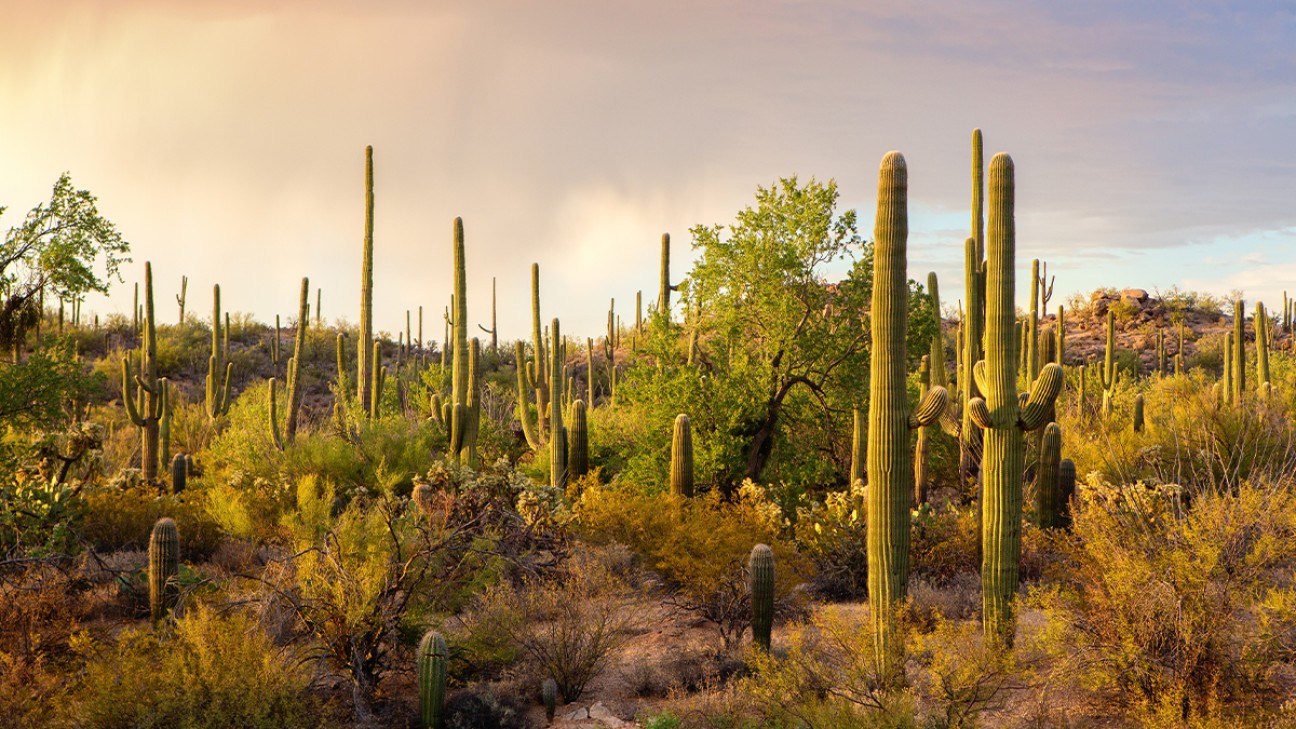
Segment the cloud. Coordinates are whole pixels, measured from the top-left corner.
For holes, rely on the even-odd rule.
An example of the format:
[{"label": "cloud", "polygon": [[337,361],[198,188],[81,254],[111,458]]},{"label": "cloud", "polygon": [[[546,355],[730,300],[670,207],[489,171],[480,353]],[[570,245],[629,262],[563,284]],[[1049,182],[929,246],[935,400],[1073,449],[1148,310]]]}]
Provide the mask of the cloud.
[{"label": "cloud", "polygon": [[[988,152],[1009,149],[1018,166],[1019,257],[1044,257],[1058,267],[1059,287],[1089,288],[1113,280],[1148,287],[1186,266],[1156,260],[1200,260],[1198,251],[1296,225],[1289,193],[1296,182],[1294,18],[1281,4],[1115,3],[1074,6],[1012,2],[816,2],[614,3],[574,0],[541,3],[271,2],[177,3],[138,0],[107,5],[87,1],[23,6],[0,25],[0,158],[7,160],[0,200],[18,210],[35,203],[63,169],[100,196],[101,206],[135,245],[137,260],[153,259],[163,282],[188,272],[196,292],[220,280],[228,307],[267,317],[292,311],[300,275],[323,287],[325,316],[356,316],[364,144],[377,148],[378,328],[403,327],[404,309],[442,306],[450,291],[449,221],[461,214],[468,228],[472,317],[486,322],[491,276],[498,278],[501,331],[507,339],[529,330],[529,263],[542,263],[546,318],[557,313],[576,334],[602,332],[606,301],[656,289],[656,243],[664,230],[673,233],[682,269],[689,225],[730,221],[759,185],[792,174],[838,179],[844,205],[860,209],[860,230],[870,231],[877,162],[888,149],[903,149],[910,165],[914,276],[937,270],[947,302],[961,297],[962,240],[968,216],[970,130],[985,128]],[[129,309],[129,285],[105,307]]]}]

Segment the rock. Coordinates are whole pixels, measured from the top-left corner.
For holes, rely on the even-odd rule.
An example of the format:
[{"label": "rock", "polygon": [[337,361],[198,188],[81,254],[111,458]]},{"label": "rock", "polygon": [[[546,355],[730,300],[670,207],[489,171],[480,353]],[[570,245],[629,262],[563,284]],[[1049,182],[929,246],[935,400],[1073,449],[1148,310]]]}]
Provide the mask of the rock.
[{"label": "rock", "polygon": [[1145,303],[1150,296],[1146,290],[1135,288],[1121,290],[1120,295],[1121,299],[1131,299],[1140,304]]}]

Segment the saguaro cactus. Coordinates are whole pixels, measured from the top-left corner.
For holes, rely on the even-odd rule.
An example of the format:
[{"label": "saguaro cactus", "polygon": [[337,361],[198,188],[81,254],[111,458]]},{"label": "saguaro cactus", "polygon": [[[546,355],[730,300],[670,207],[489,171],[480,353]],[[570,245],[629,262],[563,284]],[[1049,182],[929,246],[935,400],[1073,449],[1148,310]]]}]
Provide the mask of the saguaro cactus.
[{"label": "saguaro cactus", "polygon": [[944,388],[932,387],[917,411],[911,413],[907,402],[906,365],[907,299],[907,167],[900,152],[888,152],[880,164],[875,232],[874,285],[872,296],[872,341],[867,466],[869,479],[867,533],[870,611],[873,619],[874,647],[880,672],[894,680],[902,669],[903,647],[896,620],[899,604],[905,598],[909,567],[910,504],[914,488],[913,457],[909,450],[910,429],[936,422],[948,398]]},{"label": "saguaro cactus", "polygon": [[1144,397],[1141,392],[1134,397],[1132,427],[1133,431],[1137,433],[1142,431],[1144,427]]},{"label": "saguaro cactus", "polygon": [[1234,327],[1232,344],[1234,349],[1232,356],[1233,373],[1232,377],[1233,401],[1239,405],[1243,402],[1246,390],[1245,320],[1245,307],[1243,299],[1236,299],[1234,305]]},{"label": "saguaro cactus", "polygon": [[1103,368],[1100,373],[1101,382],[1103,389],[1101,412],[1103,419],[1110,417],[1115,389],[1120,379],[1120,373],[1114,359],[1115,347],[1115,319],[1113,311],[1108,309],[1106,327],[1106,345]]},{"label": "saguaro cactus", "polygon": [[867,443],[867,426],[863,410],[859,407],[852,407],[853,418],[852,455],[849,478],[852,489],[857,482],[863,483],[866,475]]},{"label": "saguaro cactus", "polygon": [[753,643],[759,648],[767,652],[770,650],[774,605],[775,567],[774,555],[771,548],[764,544],[756,544],[749,555],[749,585],[752,613],[752,625]]},{"label": "saguaro cactus", "polygon": [[1022,480],[1025,454],[1023,432],[1042,427],[1062,385],[1062,369],[1056,364],[1045,365],[1023,404],[1016,388],[1015,316],[1015,279],[1014,164],[1007,154],[997,154],[990,163],[990,196],[988,234],[986,360],[975,367],[979,388],[986,396],[967,403],[974,422],[985,431],[982,554],[983,619],[986,639],[1000,645],[1011,645],[1015,632],[1014,598],[1018,589],[1021,537]]},{"label": "saguaro cactus", "polygon": [[377,363],[370,362],[373,343],[373,260],[374,198],[373,148],[367,145],[365,152],[365,215],[363,241],[359,330],[357,349],[357,388],[360,410],[367,415],[371,409],[372,385],[371,367],[376,367]]},{"label": "saguaro cactus", "polygon": [[179,493],[183,492],[187,485],[187,479],[189,470],[188,465],[188,461],[184,454],[176,454],[171,462],[172,474],[172,489],[174,493]]},{"label": "saguaro cactus", "polygon": [[670,492],[674,495],[690,499],[694,494],[693,453],[690,423],[688,416],[684,414],[678,414],[674,422],[674,426],[671,453]]},{"label": "saguaro cactus", "polygon": [[665,321],[670,321],[670,293],[677,287],[670,285],[670,233],[663,233],[661,241],[660,282],[658,305],[658,311]]},{"label": "saguaro cactus", "polygon": [[175,609],[179,592],[176,579],[179,571],[179,542],[177,524],[169,517],[163,517],[156,522],[151,534],[149,545],[149,592],[151,617],[155,623],[165,618],[168,612]]},{"label": "saguaro cactus", "polygon": [[[919,427],[915,445],[913,502],[916,507],[927,502],[927,491],[926,487],[928,478],[927,465],[927,457],[932,426],[928,425]],[[928,355],[924,355],[920,361],[919,373],[918,377],[921,397],[925,397],[935,383],[934,373],[930,365]]]},{"label": "saguaro cactus", "polygon": [[1061,524],[1061,528],[1069,528],[1071,521],[1071,501],[1076,489],[1076,468],[1074,462],[1070,459],[1063,459],[1059,466],[1059,484]]},{"label": "saguaro cactus", "polygon": [[[141,469],[143,480],[154,484],[158,478],[159,460],[160,422],[165,412],[167,395],[166,380],[158,377],[156,361],[157,354],[151,264],[145,263],[145,297],[140,369],[138,373],[132,372],[129,356],[122,358],[122,384],[123,400],[130,420],[141,429],[142,446]],[[137,403],[136,390],[139,396]]]},{"label": "saguaro cactus", "polygon": [[589,467],[588,422],[585,402],[578,399],[573,402],[571,408],[571,421],[569,425],[568,469],[572,478],[580,478],[587,474]]},{"label": "saguaro cactus", "polygon": [[542,699],[545,709],[546,718],[548,722],[552,723],[556,712],[558,691],[557,684],[552,678],[546,678],[542,684]]},{"label": "saguaro cactus", "polygon": [[420,641],[417,654],[417,671],[418,675],[420,716],[424,729],[442,729],[444,725],[444,704],[449,657],[448,646],[443,636],[435,630],[429,630]]},{"label": "saguaro cactus", "polygon": [[550,395],[551,411],[550,416],[551,448],[551,486],[561,489],[565,487],[567,479],[567,434],[563,424],[561,402],[563,383],[563,359],[560,354],[562,340],[559,319],[553,318],[551,326],[553,354],[551,358],[550,387]]},{"label": "saguaro cactus", "polygon": [[180,289],[180,293],[175,297],[179,306],[179,323],[183,324],[185,320],[185,310],[187,295],[187,276],[182,276],[182,283]]},{"label": "saguaro cactus", "polygon": [[[214,420],[227,413],[230,403],[230,386],[232,371],[232,362],[227,361],[228,353],[226,343],[228,334],[222,330],[222,317],[219,283],[213,286],[213,305],[211,351],[205,389],[205,409],[209,418]],[[220,378],[222,370],[224,374],[223,384]]]},{"label": "saguaro cactus", "polygon": [[1041,443],[1041,450],[1036,481],[1036,512],[1037,524],[1042,528],[1059,528],[1063,526],[1063,498],[1060,479],[1061,451],[1061,432],[1057,423],[1050,423],[1044,428]]},{"label": "saguaro cactus", "polygon": [[1270,360],[1269,356],[1270,344],[1270,319],[1262,302],[1257,302],[1254,323],[1256,337],[1258,390],[1262,395],[1267,393],[1270,388]]}]

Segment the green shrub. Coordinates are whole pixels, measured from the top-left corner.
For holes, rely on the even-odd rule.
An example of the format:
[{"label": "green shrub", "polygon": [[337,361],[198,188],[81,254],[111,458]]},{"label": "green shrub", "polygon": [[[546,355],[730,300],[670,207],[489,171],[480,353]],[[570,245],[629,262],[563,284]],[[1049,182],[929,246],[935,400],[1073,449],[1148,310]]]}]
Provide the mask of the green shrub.
[{"label": "green shrub", "polygon": [[325,721],[307,690],[311,679],[298,657],[279,647],[250,619],[238,613],[219,614],[210,608],[200,608],[177,620],[172,637],[146,630],[126,629],[112,645],[101,646],[84,640],[79,647],[88,659],[63,708],[70,725],[114,729],[142,729],[150,727],[214,728],[237,727],[247,728],[314,727]]},{"label": "green shrub", "polygon": [[1091,479],[1076,510],[1072,535],[1063,545],[1068,560],[1060,563],[1053,584],[1036,589],[1033,600],[1045,610],[1050,624],[1046,640],[1059,676],[1088,687],[1097,698],[1122,711],[1138,710],[1157,715],[1168,707],[1177,709],[1181,720],[1217,716],[1231,709],[1275,709],[1286,693],[1281,675],[1290,671],[1296,637],[1296,591],[1291,578],[1296,562],[1296,499],[1286,487],[1265,489],[1243,484],[1236,495],[1200,495],[1187,510],[1177,492],[1167,488],[1117,487]]},{"label": "green shrub", "polygon": [[735,646],[751,621],[745,564],[753,546],[758,543],[770,544],[776,555],[776,599],[786,607],[793,588],[814,573],[810,564],[782,534],[783,522],[779,507],[767,501],[759,487],[746,483],[734,503],[724,504],[717,494],[686,500],[668,495],[648,495],[623,489],[588,487],[575,507],[579,532],[597,543],[620,542],[642,556],[645,566],[657,572],[672,587],[672,602],[678,608],[694,612],[717,627],[725,647]]},{"label": "green shrub", "polygon": [[86,509],[81,535],[98,551],[105,552],[127,549],[146,549],[154,523],[161,517],[168,516],[175,520],[179,530],[182,561],[192,561],[214,552],[222,537],[220,524],[208,514],[208,495],[195,490],[174,494],[159,495],[152,487],[117,488],[113,487],[98,487],[83,492]]}]

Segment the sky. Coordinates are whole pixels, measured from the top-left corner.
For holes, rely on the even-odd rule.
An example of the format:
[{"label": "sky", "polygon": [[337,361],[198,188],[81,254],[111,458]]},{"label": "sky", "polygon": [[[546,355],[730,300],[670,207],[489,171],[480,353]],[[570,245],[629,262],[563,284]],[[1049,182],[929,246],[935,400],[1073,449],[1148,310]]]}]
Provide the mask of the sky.
[{"label": "sky", "polygon": [[841,209],[857,209],[861,235],[872,238],[878,162],[889,149],[904,152],[909,168],[909,276],[937,271],[947,309],[962,297],[962,242],[970,229],[970,132],[982,128],[987,156],[1005,150],[1015,160],[1018,271],[1024,287],[1031,258],[1045,259],[1056,278],[1055,302],[1100,286],[1244,293],[1278,307],[1282,291],[1296,289],[1296,10],[1279,2],[1060,2],[893,0],[659,0],[649,3],[580,0],[441,2],[426,0],[233,0],[181,3],[170,0],[23,0],[7,3],[0,33],[0,195],[5,229],[44,199],[62,171],[98,197],[100,210],[133,246],[124,281],[85,310],[127,313],[145,261],[152,261],[160,320],[173,322],[181,276],[189,276],[188,311],[209,315],[211,284],[220,283],[224,308],[269,320],[294,317],[301,276],[321,288],[325,319],[358,319],[365,145],[375,147],[375,325],[393,334],[404,329],[405,311],[425,307],[425,338],[440,339],[439,315],[451,293],[451,221],[465,219],[470,320],[489,326],[491,281],[497,280],[501,339],[528,335],[530,263],[540,264],[543,316],[581,338],[603,332],[610,298],[624,317],[632,318],[635,292],[656,296],[660,235],[673,234],[673,279],[688,275],[691,226],[731,222],[761,186],[789,176],[838,181]]}]

